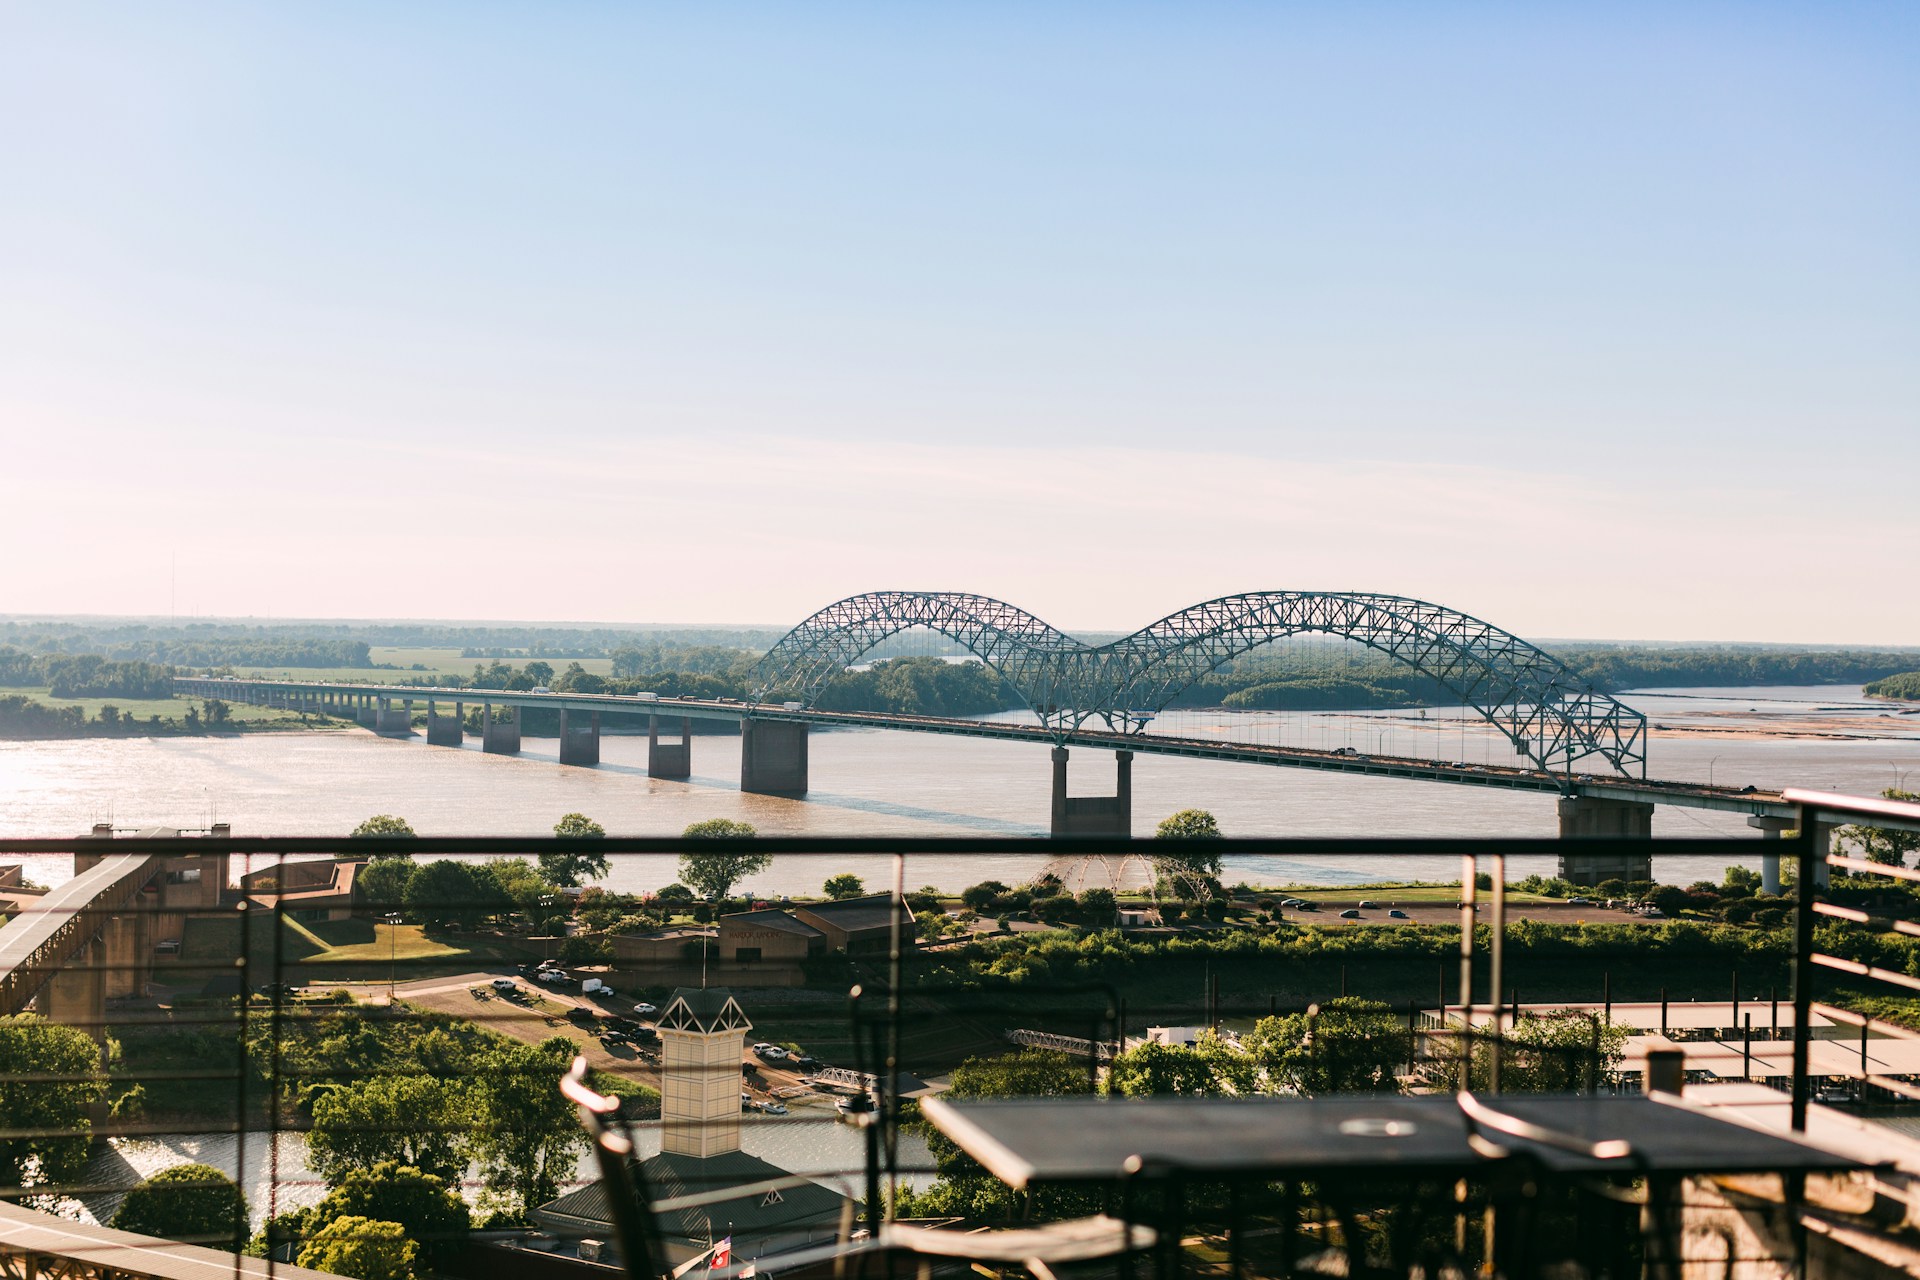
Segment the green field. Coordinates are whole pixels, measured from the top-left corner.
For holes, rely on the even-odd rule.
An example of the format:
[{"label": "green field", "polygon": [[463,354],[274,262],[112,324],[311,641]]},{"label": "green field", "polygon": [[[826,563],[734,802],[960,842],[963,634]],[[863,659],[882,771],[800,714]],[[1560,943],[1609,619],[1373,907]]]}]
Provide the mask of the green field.
[{"label": "green field", "polygon": [[[202,698],[131,699],[107,697],[54,697],[46,686],[7,689],[6,693],[17,693],[49,706],[82,708],[89,721],[96,720],[101,706],[116,706],[122,714],[144,723],[154,714],[166,719],[181,720],[189,706],[199,709]],[[277,722],[298,728],[301,718],[299,713],[229,702],[231,720],[261,727]]]},{"label": "green field", "polygon": [[[427,675],[470,677],[476,665],[489,665],[492,660],[463,657],[459,648],[373,646],[369,655],[373,668],[334,667],[308,668],[235,668],[242,677],[347,683],[394,683]],[[565,670],[569,663],[578,662],[588,673],[610,677],[612,664],[607,657],[542,657],[557,672]],[[515,668],[524,665],[526,659],[501,659]]]}]

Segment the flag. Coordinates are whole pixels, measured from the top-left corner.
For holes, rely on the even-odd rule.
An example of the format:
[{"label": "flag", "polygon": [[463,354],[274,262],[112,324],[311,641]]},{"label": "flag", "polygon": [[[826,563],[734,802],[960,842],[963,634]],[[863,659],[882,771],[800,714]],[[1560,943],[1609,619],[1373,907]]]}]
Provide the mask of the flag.
[{"label": "flag", "polygon": [[709,1264],[709,1271],[731,1265],[731,1237],[729,1236],[715,1246]]}]

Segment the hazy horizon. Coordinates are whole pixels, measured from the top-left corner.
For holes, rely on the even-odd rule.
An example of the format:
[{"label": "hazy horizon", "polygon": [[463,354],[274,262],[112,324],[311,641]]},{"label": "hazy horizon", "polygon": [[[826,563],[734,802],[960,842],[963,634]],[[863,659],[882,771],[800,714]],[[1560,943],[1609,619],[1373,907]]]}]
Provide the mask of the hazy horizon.
[{"label": "hazy horizon", "polygon": [[[363,627],[398,626],[601,630],[619,632],[684,631],[731,632],[784,632],[802,621],[798,618],[783,622],[689,621],[616,621],[581,619],[534,619],[401,616],[382,618],[338,618],[258,615],[250,616],[169,617],[165,615],[111,614],[36,614],[0,613],[0,625],[33,623],[52,624],[108,623],[183,628],[195,625],[269,627]],[[1801,649],[1840,649],[1920,652],[1920,645],[1870,641],[1788,642],[1720,637],[1687,638],[1521,635],[1536,644],[1701,647],[1711,646]],[[1122,637],[1140,628],[1066,623],[1039,616],[1071,635],[1083,637]],[[1157,619],[1144,619],[1141,628]],[[1498,619],[1482,619],[1498,625]]]}]

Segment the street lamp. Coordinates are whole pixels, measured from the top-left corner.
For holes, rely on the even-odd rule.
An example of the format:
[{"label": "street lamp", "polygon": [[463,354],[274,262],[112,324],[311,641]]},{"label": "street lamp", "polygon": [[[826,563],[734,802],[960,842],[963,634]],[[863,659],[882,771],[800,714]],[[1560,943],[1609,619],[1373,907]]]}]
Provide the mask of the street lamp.
[{"label": "street lamp", "polygon": [[394,1003],[395,995],[397,960],[397,927],[403,918],[398,912],[390,912],[383,918],[389,927],[390,955],[389,1007]]},{"label": "street lamp", "polygon": [[1714,768],[1719,757],[1716,755],[1709,760],[1709,786],[1714,786]]}]

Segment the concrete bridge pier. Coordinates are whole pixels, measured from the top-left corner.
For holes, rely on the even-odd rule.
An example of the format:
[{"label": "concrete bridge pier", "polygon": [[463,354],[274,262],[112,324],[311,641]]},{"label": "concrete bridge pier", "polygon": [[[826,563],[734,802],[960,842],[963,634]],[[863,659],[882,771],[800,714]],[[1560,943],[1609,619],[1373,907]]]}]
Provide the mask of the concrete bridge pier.
[{"label": "concrete bridge pier", "polygon": [[411,737],[413,732],[412,724],[411,699],[406,699],[401,707],[394,708],[392,699],[381,698],[375,712],[375,732],[381,736],[398,737]]},{"label": "concrete bridge pier", "polygon": [[483,706],[483,750],[488,753],[501,754],[518,754],[521,749],[521,726],[517,719],[512,721],[496,720],[491,702],[485,702]]},{"label": "concrete bridge pier", "polygon": [[590,712],[590,725],[584,728],[570,727],[568,711],[563,707],[560,712],[560,762],[567,765],[594,766],[600,762],[600,717],[598,711]]},{"label": "concrete bridge pier", "polygon": [[[1762,893],[1779,896],[1784,890],[1781,867],[1783,855],[1776,844],[1767,852],[1762,852]],[[1782,839],[1787,831],[1796,830],[1799,824],[1795,819],[1762,815],[1752,815],[1747,818],[1748,825],[1760,830],[1763,841],[1777,841]],[[1831,852],[1832,824],[1814,824],[1814,835],[1817,848],[1823,852]],[[1830,881],[1830,868],[1822,862],[1815,871],[1815,885],[1826,886]]]},{"label": "concrete bridge pier", "polygon": [[455,714],[450,717],[438,714],[436,701],[429,699],[428,706],[427,740],[429,744],[456,747],[461,746],[464,740],[464,712],[462,703],[455,702]]},{"label": "concrete bridge pier", "polygon": [[808,789],[808,727],[804,722],[746,719],[741,720],[742,756],[740,789],[746,792],[796,798],[805,795]]},{"label": "concrete bridge pier", "polygon": [[682,717],[680,731],[681,739],[679,743],[661,743],[660,738],[659,716],[650,714],[648,740],[648,777],[684,781],[691,776],[691,719]]},{"label": "concrete bridge pier", "polygon": [[[1608,838],[1641,839],[1650,838],[1654,805],[1647,803],[1576,796],[1560,798],[1558,805],[1560,836],[1564,839]],[[1651,857],[1639,854],[1590,854],[1564,853],[1559,858],[1559,877],[1576,885],[1595,885],[1606,879],[1652,880]]]},{"label": "concrete bridge pier", "polygon": [[377,728],[378,722],[378,710],[374,703],[373,698],[369,695],[361,695],[357,700],[355,718],[360,725],[371,728]]},{"label": "concrete bridge pier", "polygon": [[106,968],[104,963],[106,943],[96,938],[78,951],[70,954],[57,973],[49,979],[35,998],[41,1015],[46,1021],[81,1029],[105,1047]]},{"label": "concrete bridge pier", "polygon": [[1116,790],[1113,796],[1070,797],[1067,793],[1068,749],[1056,746],[1052,752],[1052,776],[1051,835],[1056,836],[1106,836],[1129,839],[1131,832],[1131,751],[1116,751]]}]

